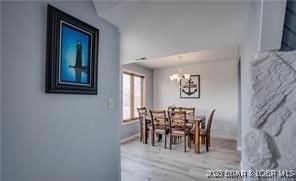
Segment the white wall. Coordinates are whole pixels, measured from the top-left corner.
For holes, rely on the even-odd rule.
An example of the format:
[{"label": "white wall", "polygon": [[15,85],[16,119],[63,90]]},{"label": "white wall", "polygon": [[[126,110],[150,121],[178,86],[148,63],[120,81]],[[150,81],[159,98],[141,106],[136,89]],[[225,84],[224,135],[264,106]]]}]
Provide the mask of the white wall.
[{"label": "white wall", "polygon": [[169,81],[169,75],[177,72],[177,67],[172,67],[154,70],[153,93],[153,103],[155,109],[167,109],[169,105],[184,106],[191,106],[197,108],[197,114],[204,115],[208,115],[212,109],[216,109],[215,118],[213,122],[212,132],[213,136],[226,138],[237,139],[238,123],[238,91],[237,60],[228,60],[224,61],[220,61],[209,63],[204,63],[182,66],[182,71],[191,74],[199,74],[201,77],[201,99],[180,99],[179,90],[179,84]]},{"label": "white wall", "polygon": [[[50,2],[56,7],[100,29],[98,77],[98,95],[45,94],[45,69],[46,35],[46,2],[3,2],[1,11],[2,19],[1,26],[2,34],[2,67],[1,71],[2,79],[2,160],[2,181],[79,181],[83,180],[92,181],[118,181],[120,177],[120,157],[119,140],[120,134],[119,117],[119,40],[117,28],[104,20],[98,17],[91,1],[75,2]],[[115,108],[107,109],[107,98],[113,98]]]}]

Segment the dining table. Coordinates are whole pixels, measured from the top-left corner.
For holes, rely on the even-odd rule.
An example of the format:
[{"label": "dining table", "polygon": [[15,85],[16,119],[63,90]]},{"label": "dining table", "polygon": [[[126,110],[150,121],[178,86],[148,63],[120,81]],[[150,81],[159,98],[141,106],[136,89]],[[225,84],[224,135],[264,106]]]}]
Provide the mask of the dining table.
[{"label": "dining table", "polygon": [[204,128],[205,124],[206,117],[204,116],[193,116],[187,115],[186,118],[187,118],[189,123],[195,124],[195,128],[194,132],[195,138],[194,136],[195,140],[195,154],[199,154],[200,152],[200,136],[199,138],[200,133],[200,129],[201,127]]},{"label": "dining table", "polygon": [[[205,123],[206,117],[202,115],[195,116],[191,115],[186,115],[186,120],[187,118],[188,123],[195,124],[195,128],[194,132],[195,138],[195,154],[199,154],[200,152],[200,140],[199,138],[201,125],[203,125],[204,127]],[[151,122],[152,120],[150,115],[145,116],[145,119],[143,119],[143,135],[142,133],[143,137],[142,142],[145,144],[147,144],[147,122]]]}]

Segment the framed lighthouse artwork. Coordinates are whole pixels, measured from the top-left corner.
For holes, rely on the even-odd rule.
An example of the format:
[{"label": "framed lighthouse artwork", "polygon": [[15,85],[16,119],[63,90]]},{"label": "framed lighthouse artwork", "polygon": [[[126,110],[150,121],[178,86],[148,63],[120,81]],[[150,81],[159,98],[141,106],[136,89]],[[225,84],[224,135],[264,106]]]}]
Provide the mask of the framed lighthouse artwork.
[{"label": "framed lighthouse artwork", "polygon": [[47,45],[46,68],[46,93],[57,93],[80,94],[97,94],[97,77],[98,55],[99,30],[92,26],[87,24],[76,18],[48,4],[47,13]]},{"label": "framed lighthouse artwork", "polygon": [[196,98],[196,99],[200,98],[200,75],[190,75],[189,79],[185,79],[183,76],[180,80],[180,98]]}]

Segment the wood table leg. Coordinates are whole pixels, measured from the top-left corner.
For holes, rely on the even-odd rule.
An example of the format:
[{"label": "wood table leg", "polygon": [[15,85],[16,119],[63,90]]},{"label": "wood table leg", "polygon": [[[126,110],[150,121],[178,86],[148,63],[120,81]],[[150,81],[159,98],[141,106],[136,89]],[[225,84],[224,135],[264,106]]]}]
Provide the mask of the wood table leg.
[{"label": "wood table leg", "polygon": [[197,124],[195,128],[195,154],[199,154],[200,152],[200,141],[199,137],[200,127],[200,121],[196,121],[196,125]]}]

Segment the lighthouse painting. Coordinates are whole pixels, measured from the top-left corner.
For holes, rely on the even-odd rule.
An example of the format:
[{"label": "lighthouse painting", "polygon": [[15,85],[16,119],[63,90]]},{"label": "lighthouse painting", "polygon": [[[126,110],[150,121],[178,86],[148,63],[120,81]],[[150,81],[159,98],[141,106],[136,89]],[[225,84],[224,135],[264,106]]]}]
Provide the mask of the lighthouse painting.
[{"label": "lighthouse painting", "polygon": [[81,84],[88,85],[90,82],[90,72],[89,68],[90,62],[90,54],[89,49],[90,45],[91,35],[67,24],[62,23],[61,45],[60,72],[60,82],[68,84]]},{"label": "lighthouse painting", "polygon": [[48,4],[47,11],[47,33],[46,80],[45,93],[78,94],[97,94],[98,65],[99,41],[99,30],[96,28]]}]

